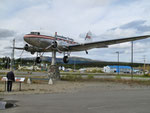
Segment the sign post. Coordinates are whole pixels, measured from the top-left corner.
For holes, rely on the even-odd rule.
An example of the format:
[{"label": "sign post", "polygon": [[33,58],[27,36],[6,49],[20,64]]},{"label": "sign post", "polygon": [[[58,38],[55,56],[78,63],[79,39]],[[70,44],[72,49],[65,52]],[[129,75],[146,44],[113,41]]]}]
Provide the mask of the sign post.
[{"label": "sign post", "polygon": [[[19,91],[21,91],[21,83],[24,82],[25,78],[17,77],[15,77],[15,82],[19,82]],[[6,78],[8,77],[2,77],[1,81],[4,81],[5,82],[5,86],[4,87],[6,92],[7,90],[7,86],[6,88],[7,85],[6,84],[8,79]]]},{"label": "sign post", "polygon": [[1,81],[4,81],[5,83],[4,87],[4,91],[7,91],[7,86],[6,85],[7,81],[7,77],[2,77]]},{"label": "sign post", "polygon": [[19,82],[19,91],[21,91],[21,83],[24,82],[25,78],[17,77],[15,77],[15,82]]}]

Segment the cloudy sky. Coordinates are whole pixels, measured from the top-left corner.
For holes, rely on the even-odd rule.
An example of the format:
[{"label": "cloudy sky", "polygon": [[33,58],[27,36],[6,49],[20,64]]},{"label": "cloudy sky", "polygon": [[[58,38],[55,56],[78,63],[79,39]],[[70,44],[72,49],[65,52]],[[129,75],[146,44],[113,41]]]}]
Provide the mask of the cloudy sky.
[{"label": "cloudy sky", "polygon": [[[22,47],[25,44],[22,39],[24,34],[28,33],[33,30],[37,30],[44,31],[53,36],[55,31],[56,31],[61,35],[67,36],[72,38],[76,41],[83,42],[85,36],[88,31],[91,31],[93,36],[93,41],[114,39],[117,38],[123,38],[133,36],[146,35],[150,35],[150,4],[149,0],[0,0],[0,46],[1,44],[0,53],[0,57],[6,56],[10,56],[11,52],[7,47],[11,46],[13,38],[17,39],[16,40],[16,46]],[[131,58],[130,57],[131,43],[129,42],[127,43],[114,45],[104,49],[97,49],[89,50],[89,54],[87,55],[83,52],[72,53],[71,56],[76,56],[89,58],[98,60],[109,61],[117,61],[117,56],[116,51],[120,51],[120,61],[130,62]],[[134,42],[134,62],[143,62],[143,57],[146,56],[146,62],[150,63],[150,56],[149,58],[150,50],[150,39],[146,39]],[[15,57],[20,57],[21,51],[16,51]],[[22,57],[34,56],[25,52]],[[47,53],[46,56],[51,56],[51,53]],[[62,54],[57,54],[58,57],[62,57]]]}]

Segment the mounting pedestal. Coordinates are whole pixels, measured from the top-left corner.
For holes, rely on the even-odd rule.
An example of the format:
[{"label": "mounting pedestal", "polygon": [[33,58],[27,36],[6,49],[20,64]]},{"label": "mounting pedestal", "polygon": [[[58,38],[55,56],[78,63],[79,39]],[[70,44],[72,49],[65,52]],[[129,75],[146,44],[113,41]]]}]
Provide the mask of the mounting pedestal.
[{"label": "mounting pedestal", "polygon": [[53,51],[52,54],[52,60],[51,64],[49,68],[49,73],[48,74],[49,78],[58,79],[60,79],[60,75],[59,68],[56,63],[56,51]]}]

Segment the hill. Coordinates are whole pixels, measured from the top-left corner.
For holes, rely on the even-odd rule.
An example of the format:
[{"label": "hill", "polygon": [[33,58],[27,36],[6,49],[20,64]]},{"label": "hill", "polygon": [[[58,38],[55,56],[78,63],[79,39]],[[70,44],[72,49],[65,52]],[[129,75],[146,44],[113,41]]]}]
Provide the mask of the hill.
[{"label": "hill", "polygon": [[[68,64],[64,64],[62,58],[57,58],[56,61],[58,65],[62,65],[66,67],[73,67],[71,66],[76,65],[77,68],[90,67],[102,67],[108,65],[118,65],[118,62],[110,62],[104,61],[94,60],[86,58],[78,57],[69,57],[69,62]],[[42,56],[42,61],[48,63],[50,63],[52,58],[50,57],[44,56],[43,58]],[[31,57],[29,58],[23,58],[22,61],[27,62],[27,61],[32,62],[34,62],[35,58],[36,57]],[[132,64],[129,62],[119,62],[119,65],[124,65],[131,66]],[[133,63],[133,68],[134,67],[143,66],[143,64],[141,63]]]}]

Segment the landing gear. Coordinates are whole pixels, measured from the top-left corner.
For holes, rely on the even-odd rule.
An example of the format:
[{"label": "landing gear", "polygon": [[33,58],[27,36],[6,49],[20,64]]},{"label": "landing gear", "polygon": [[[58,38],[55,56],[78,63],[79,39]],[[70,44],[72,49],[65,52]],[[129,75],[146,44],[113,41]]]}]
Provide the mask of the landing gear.
[{"label": "landing gear", "polygon": [[41,63],[41,61],[42,61],[40,57],[36,57],[36,61],[35,59],[36,63]]},{"label": "landing gear", "polygon": [[88,53],[87,49],[86,51],[85,51],[87,55]]},{"label": "landing gear", "polygon": [[37,56],[35,60],[36,63],[38,64],[42,62],[41,56],[42,57],[41,53],[38,53],[37,51]]},{"label": "landing gear", "polygon": [[64,56],[63,58],[63,62],[66,63],[70,62],[69,61],[69,60],[68,56]]},{"label": "landing gear", "polygon": [[70,56],[70,52],[68,51],[66,52],[64,52],[63,62],[66,63],[70,62],[69,61],[69,57],[67,56]]}]

